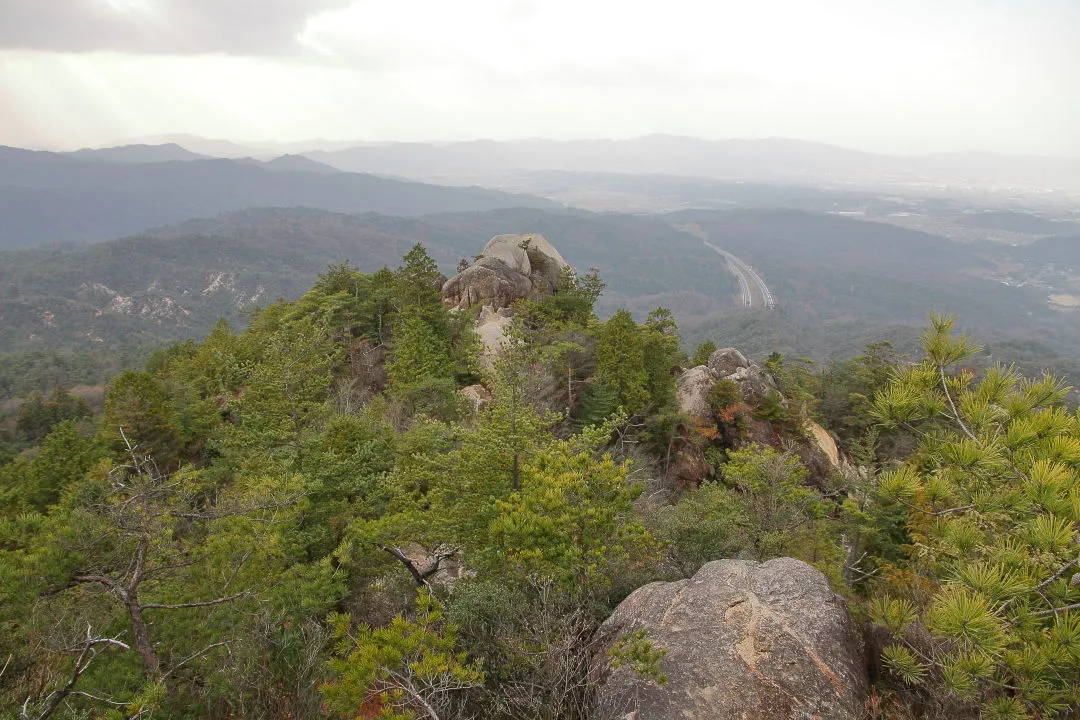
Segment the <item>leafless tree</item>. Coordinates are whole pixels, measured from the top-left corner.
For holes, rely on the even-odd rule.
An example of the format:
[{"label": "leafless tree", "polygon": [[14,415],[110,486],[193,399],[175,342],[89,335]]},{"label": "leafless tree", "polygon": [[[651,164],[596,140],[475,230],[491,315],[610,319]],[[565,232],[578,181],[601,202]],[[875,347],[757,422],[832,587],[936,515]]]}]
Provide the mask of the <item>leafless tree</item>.
[{"label": "leafless tree", "polygon": [[45,597],[56,596],[78,586],[100,588],[102,597],[122,609],[130,627],[130,641],[94,636],[88,631],[74,669],[66,684],[48,696],[49,716],[66,697],[77,695],[99,700],[90,694],[73,690],[77,681],[98,654],[101,645],[139,654],[147,679],[164,682],[200,658],[214,651],[229,650],[230,640],[217,640],[181,658],[170,653],[164,659],[153,639],[148,615],[219,606],[255,596],[250,588],[231,588],[251,553],[247,552],[235,559],[230,576],[224,579],[219,594],[210,598],[177,602],[156,601],[162,587],[192,577],[206,558],[206,554],[183,540],[194,524],[257,513],[267,513],[272,523],[274,511],[295,503],[296,497],[284,494],[248,504],[213,503],[181,472],[170,475],[161,472],[151,456],[140,453],[122,432],[130,460],[109,472],[107,491],[89,502],[85,509],[89,525],[86,531],[73,539],[72,552],[85,558],[85,565],[71,573],[65,585],[48,590]]},{"label": "leafless tree", "polygon": [[91,626],[87,625],[85,639],[78,645],[71,649],[77,656],[71,671],[63,685],[50,693],[42,700],[39,707],[31,711],[31,697],[27,698],[23,704],[20,713],[20,720],[45,720],[53,715],[65,698],[73,695],[80,696],[115,707],[123,707],[125,703],[93,695],[75,689],[76,683],[98,656],[103,649],[118,648],[125,651],[131,650],[129,645],[119,640],[119,636],[107,637],[95,634]]}]

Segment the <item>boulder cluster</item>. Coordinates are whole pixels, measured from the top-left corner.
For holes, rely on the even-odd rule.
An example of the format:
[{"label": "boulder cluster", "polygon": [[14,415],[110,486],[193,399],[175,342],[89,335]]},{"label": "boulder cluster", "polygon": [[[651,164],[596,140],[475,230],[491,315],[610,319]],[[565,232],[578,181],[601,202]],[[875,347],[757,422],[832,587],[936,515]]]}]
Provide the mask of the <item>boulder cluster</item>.
[{"label": "boulder cluster", "polygon": [[474,263],[443,283],[441,293],[443,305],[455,310],[464,310],[481,305],[481,310],[476,322],[475,331],[482,344],[480,364],[490,370],[503,347],[505,330],[512,324],[511,304],[516,300],[549,296],[554,292],[559,276],[567,264],[560,254],[548,240],[538,233],[497,235],[489,241]]},{"label": "boulder cluster", "polygon": [[725,380],[734,381],[739,388],[740,393],[747,402],[758,400],[776,391],[775,381],[765,370],[750,361],[735,348],[718,349],[709,356],[707,364],[691,368],[682,373],[676,381],[677,404],[679,412],[698,419],[709,419],[713,413],[708,396],[719,381]]},{"label": "boulder cluster", "polygon": [[529,233],[518,235],[510,234],[495,236],[488,242],[475,262],[445,282],[442,288],[443,304],[454,309],[466,309],[479,305],[491,306],[495,310],[509,307],[515,300],[548,295],[554,291],[560,274],[568,264],[546,238],[539,234]]},{"label": "boulder cluster", "polygon": [[[772,375],[758,365],[750,361],[735,348],[723,348],[712,353],[706,364],[690,368],[682,372],[676,381],[676,401],[679,412],[705,423],[711,422],[715,414],[709,396],[718,383],[725,380],[734,383],[744,404],[748,407],[759,407],[762,400],[773,395],[782,403],[786,403]],[[800,434],[784,438],[779,436],[768,423],[751,417],[748,422],[747,434],[750,442],[785,449],[794,449],[810,471],[812,482],[822,487],[829,471],[843,464],[836,442],[826,430],[812,421],[806,422]],[[708,472],[708,467],[701,453],[685,452],[674,473],[681,487],[696,486]]]},{"label": "boulder cluster", "polygon": [[[626,598],[602,628],[596,675],[598,715],[626,720],[681,720],[727,718],[753,720],[854,720],[861,717],[868,688],[861,646],[843,601],[831,591],[823,574],[801,561],[783,557],[763,563],[726,559],[706,564],[691,579],[645,585]],[[552,295],[566,261],[541,234],[498,235],[489,241],[475,262],[442,284],[443,304],[456,311],[479,307],[475,330],[482,344],[480,363],[490,370],[503,349],[516,300]],[[734,382],[745,405],[754,406],[779,393],[774,377],[732,347],[713,352],[706,364],[683,371],[676,383],[678,411],[706,423],[715,420],[709,396],[720,381]],[[640,632],[665,653],[660,664],[669,681],[662,685],[636,674],[629,665],[613,668],[605,652],[629,634]],[[684,487],[696,486],[710,470],[700,448],[682,454]],[[476,410],[491,402],[491,392],[481,384],[459,391]],[[752,419],[753,440],[767,445],[777,441],[767,422]],[[825,430],[812,426],[809,441],[802,439],[800,452],[832,442]],[[813,451],[820,464],[837,463],[834,443],[831,455],[825,447]]]}]

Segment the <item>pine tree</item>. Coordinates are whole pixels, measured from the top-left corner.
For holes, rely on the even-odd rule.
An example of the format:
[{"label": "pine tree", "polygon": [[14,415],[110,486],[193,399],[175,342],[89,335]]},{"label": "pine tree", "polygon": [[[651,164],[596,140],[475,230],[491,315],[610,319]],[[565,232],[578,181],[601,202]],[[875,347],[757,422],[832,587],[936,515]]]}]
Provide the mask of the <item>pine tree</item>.
[{"label": "pine tree", "polygon": [[446,716],[458,694],[483,683],[484,677],[480,667],[455,650],[457,628],[443,619],[443,609],[438,600],[425,589],[417,595],[412,619],[399,615],[384,629],[362,625],[354,629],[349,615],[333,614],[329,619],[336,640],[335,655],[329,664],[336,677],[321,687],[330,707],[347,717],[375,717],[390,720],[439,719]]},{"label": "pine tree", "polygon": [[674,317],[667,308],[657,308],[651,312],[641,330],[647,380],[647,389],[650,395],[649,408],[655,411],[661,411],[675,408],[675,376],[679,366],[686,363],[686,355],[680,350],[678,331]]},{"label": "pine tree", "polygon": [[1011,368],[994,367],[980,377],[959,365],[979,349],[966,337],[953,335],[953,318],[934,315],[923,338],[924,360],[900,370],[889,387],[875,398],[875,412],[886,427],[906,429],[921,438],[918,450],[905,465],[881,474],[876,483],[883,502],[906,507],[912,539],[907,581],[884,584],[870,606],[871,617],[892,634],[893,642],[884,652],[884,661],[904,683],[932,689],[967,711],[994,718],[1067,717],[1080,706],[1080,561],[1076,539],[1080,523],[1080,420],[1062,406],[1066,389],[1054,377],[1026,380]]},{"label": "pine tree", "polygon": [[715,342],[709,339],[696,346],[691,361],[691,365],[696,367],[707,364],[710,356],[718,349]]},{"label": "pine tree", "polygon": [[650,400],[648,370],[646,366],[645,345],[637,325],[628,311],[620,309],[603,325],[596,351],[597,374],[601,381],[615,392],[625,410],[631,415],[645,410]]},{"label": "pine tree", "polygon": [[125,371],[110,383],[106,396],[104,410],[99,429],[99,440],[118,458],[124,458],[128,452],[128,443],[138,447],[139,451],[154,455],[162,467],[172,467],[177,461],[181,447],[180,429],[176,415],[170,406],[167,392],[163,383],[147,372]]},{"label": "pine tree", "polygon": [[452,377],[454,367],[452,345],[448,327],[435,325],[420,309],[408,308],[403,313],[395,328],[393,346],[387,366],[391,390],[399,394],[427,380]]}]

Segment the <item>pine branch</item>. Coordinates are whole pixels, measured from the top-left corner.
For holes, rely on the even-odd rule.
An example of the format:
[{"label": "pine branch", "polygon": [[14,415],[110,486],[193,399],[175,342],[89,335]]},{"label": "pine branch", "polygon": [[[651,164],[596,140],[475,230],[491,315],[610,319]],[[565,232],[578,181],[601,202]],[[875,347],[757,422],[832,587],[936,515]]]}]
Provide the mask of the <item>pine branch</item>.
[{"label": "pine branch", "polygon": [[204,655],[211,650],[217,647],[228,646],[231,641],[220,641],[209,645],[196,653],[182,660],[171,668],[168,672],[163,675],[163,680],[167,678],[188,663]]},{"label": "pine branch", "polygon": [[940,375],[942,384],[942,388],[950,406],[952,411],[952,417],[967,436],[975,443],[980,444],[978,439],[962,420],[947,385],[947,381],[943,365],[938,365]]},{"label": "pine branch", "polygon": [[1031,613],[1031,617],[1039,617],[1053,614],[1055,615],[1061,612],[1065,612],[1073,610],[1080,609],[1080,603],[1073,603],[1073,604],[1042,611]]},{"label": "pine branch", "polygon": [[248,589],[235,594],[207,601],[189,603],[173,604],[156,604],[156,603],[140,605],[140,609],[144,610],[149,609],[160,609],[173,610],[191,608],[212,606],[226,603],[244,596],[251,596],[252,594]]}]

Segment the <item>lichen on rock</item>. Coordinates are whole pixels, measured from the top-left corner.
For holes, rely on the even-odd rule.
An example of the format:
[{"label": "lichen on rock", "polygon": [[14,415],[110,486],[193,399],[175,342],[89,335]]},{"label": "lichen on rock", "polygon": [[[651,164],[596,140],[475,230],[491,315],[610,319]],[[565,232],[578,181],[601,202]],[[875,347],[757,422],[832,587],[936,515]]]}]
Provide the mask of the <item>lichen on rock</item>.
[{"label": "lichen on rock", "polygon": [[862,646],[843,600],[832,592],[825,577],[810,565],[790,558],[778,558],[762,563],[743,560],[721,560],[707,563],[689,580],[652,583],[637,590],[622,602],[601,629],[605,650],[620,637],[642,630],[655,648],[667,651],[659,664],[668,681],[662,685],[639,677],[627,666],[611,669],[599,679],[597,702],[617,718],[633,713],[650,720],[856,720],[863,717],[868,686]]}]

